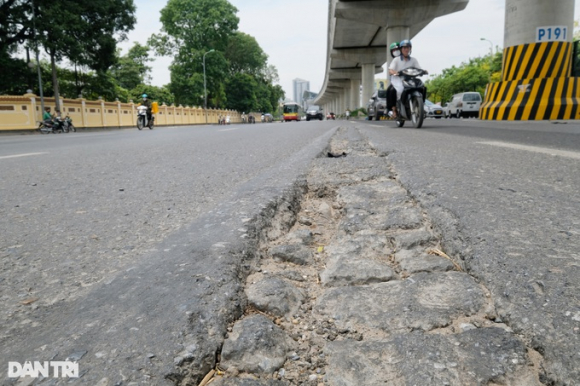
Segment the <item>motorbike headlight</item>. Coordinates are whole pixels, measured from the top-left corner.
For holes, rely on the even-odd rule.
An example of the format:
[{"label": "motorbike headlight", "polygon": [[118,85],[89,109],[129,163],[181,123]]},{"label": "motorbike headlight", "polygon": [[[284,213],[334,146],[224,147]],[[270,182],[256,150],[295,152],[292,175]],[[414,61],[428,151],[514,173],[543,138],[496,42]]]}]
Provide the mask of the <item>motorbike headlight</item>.
[{"label": "motorbike headlight", "polygon": [[410,76],[416,76],[420,74],[422,70],[421,70],[414,68],[408,68],[403,70],[403,73]]}]

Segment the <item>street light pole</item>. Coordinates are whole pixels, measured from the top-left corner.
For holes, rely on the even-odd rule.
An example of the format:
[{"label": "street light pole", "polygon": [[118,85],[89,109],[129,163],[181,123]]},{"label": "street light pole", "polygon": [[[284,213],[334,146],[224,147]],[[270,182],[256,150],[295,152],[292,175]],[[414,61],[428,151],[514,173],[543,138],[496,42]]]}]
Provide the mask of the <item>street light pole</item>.
[{"label": "street light pole", "polygon": [[43,94],[42,81],[40,65],[39,59],[38,42],[36,39],[35,18],[34,2],[35,1],[31,0],[32,12],[33,32],[33,36],[35,47],[36,62],[38,77],[39,85],[39,89],[41,104],[41,117],[44,113],[44,99]]},{"label": "street light pole", "polygon": [[216,50],[212,49],[211,50],[203,54],[203,65],[204,85],[204,104],[205,118],[206,124],[208,123],[207,110],[207,99],[206,80],[206,72],[205,61],[205,57],[207,54],[215,51]]},{"label": "street light pole", "polygon": [[480,38],[480,40],[489,42],[490,44],[490,83],[491,81],[492,66],[493,60],[493,43],[489,40],[484,38]]}]

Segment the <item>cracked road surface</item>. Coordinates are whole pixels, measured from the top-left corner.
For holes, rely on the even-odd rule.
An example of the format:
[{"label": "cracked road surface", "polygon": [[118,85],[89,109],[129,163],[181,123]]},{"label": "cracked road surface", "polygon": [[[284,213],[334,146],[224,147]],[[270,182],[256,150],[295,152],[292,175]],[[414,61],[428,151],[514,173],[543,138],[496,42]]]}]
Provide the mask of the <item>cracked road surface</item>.
[{"label": "cracked road surface", "polygon": [[[156,142],[132,138],[132,145],[93,147],[55,141],[59,156],[38,142],[10,152],[2,146],[0,156],[46,152],[50,153],[1,159],[19,167],[2,168],[2,217],[8,232],[2,234],[2,340],[1,359],[8,360],[62,360],[71,355],[79,357],[82,384],[197,384],[217,365],[221,370],[213,374],[215,385],[304,385],[414,384],[575,385],[578,379],[580,313],[578,265],[580,241],[580,182],[577,174],[580,131],[577,124],[497,123],[462,121],[427,121],[424,130],[396,129],[388,123],[344,122],[334,137],[333,123],[312,122],[286,126],[260,125],[222,133],[231,139],[201,130],[186,142],[181,128],[155,131]],[[115,133],[77,134],[70,141],[89,135],[95,140]],[[271,346],[249,346],[257,334]],[[218,154],[231,162],[212,162],[210,149]],[[69,196],[68,200],[54,200],[48,192]],[[24,189],[41,187],[37,196]],[[104,271],[92,269],[97,258]],[[74,161],[64,164],[62,154]],[[40,165],[34,158],[46,157]]]}]

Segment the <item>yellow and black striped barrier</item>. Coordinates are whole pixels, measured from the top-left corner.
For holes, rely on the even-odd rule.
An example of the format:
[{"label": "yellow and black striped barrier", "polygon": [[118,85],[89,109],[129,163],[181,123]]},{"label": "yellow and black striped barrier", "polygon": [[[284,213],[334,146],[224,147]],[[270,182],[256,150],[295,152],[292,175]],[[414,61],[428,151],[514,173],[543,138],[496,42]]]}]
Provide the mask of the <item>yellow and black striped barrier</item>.
[{"label": "yellow and black striped barrier", "polygon": [[566,42],[546,42],[542,43],[533,43],[514,46],[504,49],[502,70],[503,72],[502,81],[510,81],[528,79],[561,78],[570,76],[573,48],[573,44]]},{"label": "yellow and black striped barrier", "polygon": [[579,107],[580,103],[580,78],[544,78],[493,83],[487,85],[485,98],[480,110],[480,119],[487,120],[559,120],[580,119]]},{"label": "yellow and black striped barrier", "polygon": [[480,109],[480,119],[487,120],[557,120],[580,119],[580,78],[570,77],[571,73],[573,45],[567,42],[547,42],[520,45],[506,48],[504,52],[504,58],[502,82],[492,83],[487,85],[484,101]]}]

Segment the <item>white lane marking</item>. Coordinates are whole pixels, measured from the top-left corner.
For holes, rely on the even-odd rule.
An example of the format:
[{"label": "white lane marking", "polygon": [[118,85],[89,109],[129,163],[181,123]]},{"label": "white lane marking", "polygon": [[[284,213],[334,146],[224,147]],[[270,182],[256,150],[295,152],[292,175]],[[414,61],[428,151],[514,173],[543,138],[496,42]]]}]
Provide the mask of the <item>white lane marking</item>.
[{"label": "white lane marking", "polygon": [[491,141],[489,142],[476,142],[479,144],[501,147],[509,148],[518,150],[522,150],[545,154],[554,156],[558,156],[576,159],[580,159],[580,152],[568,151],[541,147],[522,145],[510,143],[498,142]]},{"label": "white lane marking", "polygon": [[38,155],[47,154],[49,154],[46,152],[42,152],[38,153],[30,153],[20,154],[5,156],[0,156],[0,159],[4,159],[21,157]]},{"label": "white lane marking", "polygon": [[238,128],[232,128],[228,129],[224,129],[216,130],[220,132],[229,131],[238,130]]}]

